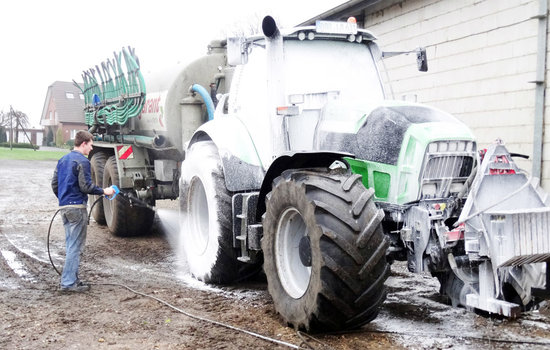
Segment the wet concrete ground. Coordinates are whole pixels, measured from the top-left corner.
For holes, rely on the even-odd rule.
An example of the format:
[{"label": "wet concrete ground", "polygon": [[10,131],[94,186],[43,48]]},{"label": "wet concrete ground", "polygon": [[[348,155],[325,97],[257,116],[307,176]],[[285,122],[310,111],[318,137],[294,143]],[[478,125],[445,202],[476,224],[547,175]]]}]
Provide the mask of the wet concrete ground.
[{"label": "wet concrete ground", "polygon": [[[57,209],[56,199],[48,185],[56,162],[0,161],[0,180],[4,189],[0,202],[0,342],[2,348],[34,349],[39,348],[179,349],[184,348],[209,349],[289,348],[289,345],[277,345],[247,334],[188,317],[153,300],[120,287],[102,283],[122,283],[134,289],[167,301],[182,310],[192,314],[258,333],[291,345],[307,348],[296,331],[283,325],[274,310],[264,282],[260,280],[228,287],[206,285],[191,278],[181,266],[171,246],[173,236],[164,230],[158,218],[153,233],[147,237],[124,239],[111,236],[106,229],[93,222],[89,225],[87,245],[83,258],[81,276],[95,284],[90,292],[82,295],[62,295],[57,291],[58,277],[50,264],[46,248],[46,235],[51,218]],[[336,334],[319,334],[307,344],[315,349],[406,348],[411,349],[550,349],[550,313],[546,305],[539,310],[526,313],[516,320],[487,317],[446,305],[438,294],[438,282],[428,275],[411,275],[402,263],[392,266],[392,276],[387,280],[388,296],[378,318],[368,325],[356,331]],[[54,221],[50,246],[54,263],[60,268],[63,261],[63,229],[59,218]],[[177,207],[174,202],[158,203],[168,211]]]}]

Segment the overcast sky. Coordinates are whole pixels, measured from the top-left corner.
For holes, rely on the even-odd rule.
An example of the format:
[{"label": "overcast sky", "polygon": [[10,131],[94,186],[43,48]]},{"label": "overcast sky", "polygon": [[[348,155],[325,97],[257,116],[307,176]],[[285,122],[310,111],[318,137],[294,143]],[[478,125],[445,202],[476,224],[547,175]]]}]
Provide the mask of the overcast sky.
[{"label": "overcast sky", "polygon": [[212,39],[225,37],[227,33],[262,18],[266,14],[272,15],[285,27],[292,26],[347,1],[345,0],[202,0],[194,1],[172,0],[100,0],[90,1],[68,0],[5,0],[0,2],[0,111],[8,112],[10,105],[28,115],[33,126],[38,126],[48,87],[55,81],[81,81],[81,71],[113,57],[113,51],[119,51],[124,45],[135,47],[144,73],[159,72],[177,64],[184,64],[204,54],[208,43]]}]

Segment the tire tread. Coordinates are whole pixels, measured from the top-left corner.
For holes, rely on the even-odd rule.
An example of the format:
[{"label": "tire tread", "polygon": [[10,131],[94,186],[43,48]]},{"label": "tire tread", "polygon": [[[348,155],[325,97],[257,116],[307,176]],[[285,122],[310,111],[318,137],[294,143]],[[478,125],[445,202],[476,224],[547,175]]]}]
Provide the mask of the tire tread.
[{"label": "tire tread", "polygon": [[[315,311],[307,315],[295,316],[295,309],[311,309],[305,306],[287,310],[289,306],[283,306],[285,296],[277,295],[278,289],[268,284],[268,288],[274,300],[274,304],[287,323],[291,324],[296,328],[304,328],[311,331],[338,330],[358,327],[374,319],[378,313],[386,294],[384,283],[389,275],[389,266],[386,260],[385,254],[389,244],[385,237],[381,225],[384,212],[376,208],[373,199],[373,191],[364,188],[361,175],[322,169],[307,169],[305,170],[288,170],[275,180],[272,192],[266,197],[268,210],[264,216],[264,238],[261,243],[265,254],[271,249],[265,235],[272,235],[265,226],[271,227],[276,220],[276,212],[270,212],[271,200],[275,201],[288,197],[288,191],[292,190],[296,193],[303,191],[307,199],[314,209],[315,221],[322,231],[320,246],[322,259],[320,276],[321,284],[317,292]],[[270,271],[273,267],[266,264],[266,274],[271,282],[270,274],[277,274],[276,270]],[[284,192],[277,192],[277,200],[273,195],[274,191],[282,191],[284,187]]]}]

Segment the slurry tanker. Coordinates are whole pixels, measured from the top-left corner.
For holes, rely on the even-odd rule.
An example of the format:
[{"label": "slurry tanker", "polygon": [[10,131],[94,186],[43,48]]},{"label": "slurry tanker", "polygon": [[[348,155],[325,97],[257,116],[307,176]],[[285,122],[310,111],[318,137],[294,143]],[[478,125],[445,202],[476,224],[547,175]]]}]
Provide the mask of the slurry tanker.
[{"label": "slurry tanker", "polygon": [[[155,213],[149,209],[158,200],[179,198],[181,218],[180,242],[186,253],[191,274],[204,282],[226,284],[245,279],[263,269],[276,310],[286,324],[310,331],[354,329],[375,319],[386,296],[385,284],[393,261],[406,261],[409,271],[429,273],[440,281],[440,291],[454,305],[512,317],[535,306],[549,294],[545,266],[550,257],[550,214],[548,195],[537,186],[538,181],[520,170],[501,141],[480,152],[471,130],[450,114],[426,105],[386,99],[377,64],[387,55],[375,44],[375,35],[351,22],[318,21],[315,25],[282,30],[269,15],[262,22],[262,34],[210,42],[207,53],[174,76],[167,91],[147,91],[135,50],[126,50],[83,74],[86,122],[95,139],[91,162],[94,181],[104,187],[115,183],[126,195],[93,207],[93,218],[119,237],[149,232]],[[415,49],[419,71],[428,70],[425,49]]]}]

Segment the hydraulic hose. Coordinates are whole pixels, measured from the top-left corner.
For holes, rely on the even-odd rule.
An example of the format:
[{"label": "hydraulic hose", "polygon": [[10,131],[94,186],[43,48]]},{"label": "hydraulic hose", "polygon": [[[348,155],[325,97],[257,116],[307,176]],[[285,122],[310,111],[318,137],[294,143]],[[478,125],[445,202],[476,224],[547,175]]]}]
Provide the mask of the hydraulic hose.
[{"label": "hydraulic hose", "polygon": [[193,84],[190,89],[191,92],[196,92],[200,95],[204,102],[205,103],[208,115],[208,120],[213,120],[214,116],[214,104],[210,95],[210,94],[205,88],[198,84]]}]

